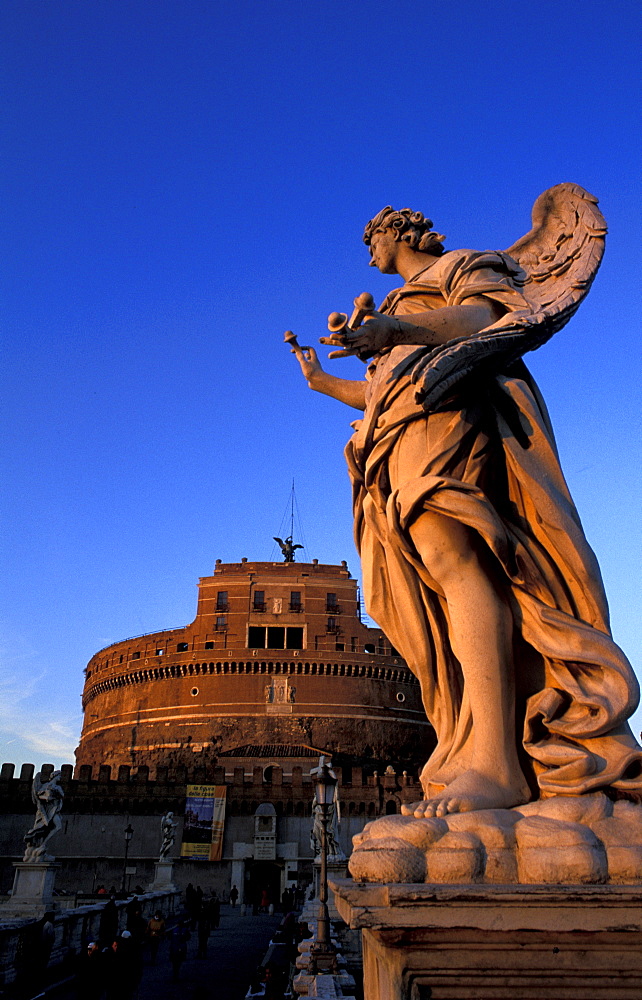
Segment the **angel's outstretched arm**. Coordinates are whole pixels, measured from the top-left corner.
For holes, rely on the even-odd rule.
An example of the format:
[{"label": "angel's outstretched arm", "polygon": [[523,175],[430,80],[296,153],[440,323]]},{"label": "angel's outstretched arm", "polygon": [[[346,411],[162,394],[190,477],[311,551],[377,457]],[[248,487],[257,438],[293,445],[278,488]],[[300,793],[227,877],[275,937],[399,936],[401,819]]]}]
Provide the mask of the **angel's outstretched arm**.
[{"label": "angel's outstretched arm", "polygon": [[366,400],[365,401],[366,382],[348,380],[336,377],[324,371],[313,347],[292,347],[292,353],[295,354],[310,388],[314,390],[330,396],[346,404],[359,410],[365,410]]},{"label": "angel's outstretched arm", "polygon": [[428,346],[433,347],[445,344],[454,339],[470,336],[495,323],[504,312],[498,304],[481,296],[468,298],[465,304],[448,306],[426,312],[404,315],[402,321],[396,317],[375,312],[356,331],[320,338],[322,344],[344,347],[342,351],[331,352],[329,358],[337,358],[356,353],[365,358],[373,355],[385,347],[404,345]]}]

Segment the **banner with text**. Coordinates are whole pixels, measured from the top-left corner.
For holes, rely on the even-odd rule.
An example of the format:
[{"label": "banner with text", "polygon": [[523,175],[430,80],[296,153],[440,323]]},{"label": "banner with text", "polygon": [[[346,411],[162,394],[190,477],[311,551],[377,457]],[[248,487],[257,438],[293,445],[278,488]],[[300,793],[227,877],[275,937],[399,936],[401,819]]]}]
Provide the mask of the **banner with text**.
[{"label": "banner with text", "polygon": [[226,798],[226,786],[202,785],[188,785],[185,812],[181,850],[181,856],[196,860],[220,861],[222,857]]}]

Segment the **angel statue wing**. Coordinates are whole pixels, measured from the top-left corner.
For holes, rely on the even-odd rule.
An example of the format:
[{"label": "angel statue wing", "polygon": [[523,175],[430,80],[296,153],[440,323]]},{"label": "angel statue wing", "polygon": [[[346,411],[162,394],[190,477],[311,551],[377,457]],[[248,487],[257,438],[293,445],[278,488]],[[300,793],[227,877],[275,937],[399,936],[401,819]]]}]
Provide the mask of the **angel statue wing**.
[{"label": "angel statue wing", "polygon": [[513,282],[531,307],[530,311],[506,315],[495,324],[470,337],[454,340],[430,352],[413,370],[412,377],[417,386],[417,398],[427,410],[435,407],[461,379],[474,372],[497,372],[543,344],[567,323],[588,292],[602,259],[607,226],[594,197],[577,184],[561,183],[545,191],[537,198],[532,211],[532,229],[501,255],[513,272]]},{"label": "angel statue wing", "polygon": [[32,801],[38,810],[41,805],[40,799],[39,797],[45,783],[42,781],[41,772],[37,772],[34,777],[32,784],[31,793]]}]

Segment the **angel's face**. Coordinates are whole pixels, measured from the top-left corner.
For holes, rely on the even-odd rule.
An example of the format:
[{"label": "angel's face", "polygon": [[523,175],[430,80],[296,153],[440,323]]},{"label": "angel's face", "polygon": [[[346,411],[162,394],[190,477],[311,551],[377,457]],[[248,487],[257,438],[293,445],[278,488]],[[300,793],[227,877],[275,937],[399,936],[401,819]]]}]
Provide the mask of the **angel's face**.
[{"label": "angel's face", "polygon": [[371,261],[371,266],[376,266],[382,273],[389,274],[397,274],[397,257],[399,249],[399,243],[395,238],[392,230],[388,229],[387,230],[374,233],[371,239],[370,247]]}]

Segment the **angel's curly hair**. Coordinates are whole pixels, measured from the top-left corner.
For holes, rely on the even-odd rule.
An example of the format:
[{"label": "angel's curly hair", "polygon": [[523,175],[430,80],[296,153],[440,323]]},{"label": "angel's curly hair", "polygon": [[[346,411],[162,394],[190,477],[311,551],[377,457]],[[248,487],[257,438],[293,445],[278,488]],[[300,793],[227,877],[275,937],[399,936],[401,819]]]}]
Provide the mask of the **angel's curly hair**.
[{"label": "angel's curly hair", "polygon": [[367,247],[371,245],[372,236],[377,232],[392,230],[395,241],[402,241],[407,242],[411,249],[441,257],[444,252],[443,243],[445,236],[432,230],[433,222],[420,212],[416,212],[408,208],[397,211],[391,206],[387,206],[368,222],[364,231],[363,240]]}]

